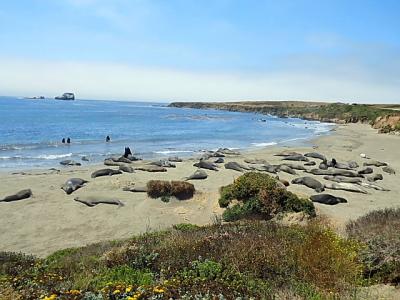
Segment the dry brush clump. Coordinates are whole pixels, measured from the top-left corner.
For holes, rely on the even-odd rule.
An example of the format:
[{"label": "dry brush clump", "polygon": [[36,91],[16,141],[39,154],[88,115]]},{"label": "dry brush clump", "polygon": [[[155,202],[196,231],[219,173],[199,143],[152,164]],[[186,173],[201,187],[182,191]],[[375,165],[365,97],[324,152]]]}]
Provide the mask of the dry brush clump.
[{"label": "dry brush clump", "polygon": [[[290,212],[304,212],[310,216],[315,216],[315,209],[313,203],[306,199],[302,199],[282,187],[278,181],[267,174],[253,172],[249,172],[239,177],[231,184],[221,188],[220,193],[219,206],[226,208],[223,217],[225,221],[234,221],[245,218],[250,218],[259,217],[263,219],[271,219],[279,213]],[[231,205],[234,200],[238,200],[239,204]]]},{"label": "dry brush clump", "polygon": [[192,198],[195,192],[195,189],[193,184],[183,181],[170,181],[152,180],[147,183],[147,192],[150,197],[155,198],[165,197],[169,197],[173,196],[180,200],[183,200]]},{"label": "dry brush clump", "polygon": [[354,239],[364,244],[362,249],[360,255],[365,267],[364,272],[366,278],[370,278],[374,282],[379,282],[400,284],[400,208],[390,208],[373,211],[362,217],[349,223],[346,228],[349,237]]}]

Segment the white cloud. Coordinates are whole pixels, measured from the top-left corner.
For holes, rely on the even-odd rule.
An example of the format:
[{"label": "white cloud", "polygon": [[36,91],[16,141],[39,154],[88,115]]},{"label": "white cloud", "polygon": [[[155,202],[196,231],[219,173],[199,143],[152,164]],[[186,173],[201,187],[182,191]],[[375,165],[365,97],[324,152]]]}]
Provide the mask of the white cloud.
[{"label": "white cloud", "polygon": [[0,90],[3,95],[17,95],[21,96],[38,95],[54,96],[67,91],[74,91],[80,99],[110,99],[156,101],[160,100],[175,101],[222,101],[245,100],[270,100],[274,99],[289,100],[340,101],[367,103],[400,103],[400,86],[394,83],[388,84],[376,83],[368,77],[353,78],[342,76],[334,77],[318,73],[294,71],[285,71],[253,74],[202,72],[187,71],[129,66],[116,64],[102,63],[63,62],[30,60],[0,59]]}]

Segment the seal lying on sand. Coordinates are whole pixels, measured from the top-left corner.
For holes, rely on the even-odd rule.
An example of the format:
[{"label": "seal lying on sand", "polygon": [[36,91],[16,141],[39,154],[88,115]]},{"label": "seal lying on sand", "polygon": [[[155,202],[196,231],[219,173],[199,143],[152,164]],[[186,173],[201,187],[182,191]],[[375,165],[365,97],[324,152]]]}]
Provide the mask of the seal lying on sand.
[{"label": "seal lying on sand", "polygon": [[106,158],[104,161],[104,165],[109,166],[119,166],[126,165],[125,163],[121,162],[116,162],[110,158]]},{"label": "seal lying on sand", "polygon": [[166,168],[176,168],[176,165],[173,163],[169,161],[165,160],[161,160],[157,161],[151,162],[148,164],[152,165]]},{"label": "seal lying on sand", "polygon": [[81,166],[81,163],[77,162],[76,162],[73,160],[64,160],[60,162],[61,165],[68,166]]},{"label": "seal lying on sand", "polygon": [[356,183],[360,183],[362,180],[361,178],[357,177],[351,177],[339,176],[341,175],[335,176],[327,175],[323,177],[326,180],[328,180],[336,182]]},{"label": "seal lying on sand", "polygon": [[143,166],[135,168],[137,170],[139,170],[149,172],[167,172],[167,169],[163,167],[151,165],[145,165],[147,166]]},{"label": "seal lying on sand", "polygon": [[325,156],[319,153],[315,152],[312,152],[304,154],[305,157],[309,157],[322,160],[322,161],[326,161],[328,159]]},{"label": "seal lying on sand", "polygon": [[241,164],[240,164],[237,162],[229,162],[224,165],[226,169],[230,169],[235,170],[240,172],[244,172],[244,170],[250,170],[250,168]]},{"label": "seal lying on sand", "polygon": [[218,170],[217,166],[214,163],[207,161],[202,160],[197,163],[193,164],[193,166],[200,168],[207,169],[211,170],[218,171]]},{"label": "seal lying on sand", "polygon": [[304,163],[304,166],[315,166],[316,164],[317,163],[313,161],[309,161],[309,162]]},{"label": "seal lying on sand", "polygon": [[324,186],[322,183],[315,179],[311,177],[299,177],[301,178],[297,178],[293,179],[291,183],[294,184],[302,184],[308,187],[313,189],[317,192],[321,192],[324,191]]},{"label": "seal lying on sand", "polygon": [[308,170],[305,172],[310,173],[316,175],[330,175],[334,176],[339,175],[349,177],[363,177],[363,175],[362,175],[350,170],[344,170],[338,169],[328,170],[314,169],[310,169],[312,170]]},{"label": "seal lying on sand", "polygon": [[232,150],[228,148],[219,148],[216,152],[228,155],[240,155],[240,152]]},{"label": "seal lying on sand", "polygon": [[290,156],[302,155],[301,153],[290,151],[283,151],[279,153],[274,155],[275,156],[281,156],[285,157]]},{"label": "seal lying on sand", "polygon": [[304,161],[308,162],[309,160],[309,159],[301,154],[298,155],[285,156],[283,159],[283,160],[300,161]]},{"label": "seal lying on sand", "polygon": [[373,169],[369,167],[365,168],[364,168],[358,171],[358,174],[369,174],[373,173]]},{"label": "seal lying on sand", "polygon": [[342,182],[340,183],[329,183],[325,184],[325,187],[329,189],[339,190],[343,190],[353,192],[355,192],[367,194],[367,192],[363,189],[356,185],[351,183],[346,183]]},{"label": "seal lying on sand", "polygon": [[70,194],[80,188],[84,186],[84,184],[88,182],[89,181],[79,178],[72,178],[68,180],[60,187],[67,193],[65,194]]},{"label": "seal lying on sand", "polygon": [[377,166],[375,167],[387,166],[387,163],[374,160],[370,160],[368,161],[363,163],[363,166]]},{"label": "seal lying on sand", "polygon": [[29,198],[32,196],[32,192],[31,189],[25,189],[20,191],[15,194],[4,197],[6,198],[0,199],[0,202],[11,202],[15,201]]},{"label": "seal lying on sand", "polygon": [[288,163],[284,163],[283,165],[285,165],[291,168],[296,170],[300,170],[305,171],[306,169],[305,167],[301,165]]},{"label": "seal lying on sand", "polygon": [[358,183],[362,186],[368,188],[370,188],[381,191],[389,191],[391,190],[387,189],[375,184],[367,182],[360,182],[362,183]]},{"label": "seal lying on sand", "polygon": [[199,170],[196,170],[193,174],[186,178],[184,179],[187,180],[199,180],[206,179],[208,176],[206,172],[202,170],[198,169]]},{"label": "seal lying on sand", "polygon": [[102,176],[110,176],[119,174],[123,174],[122,173],[120,170],[106,169],[101,169],[96,171],[91,174],[91,178],[94,178]]},{"label": "seal lying on sand", "polygon": [[318,168],[322,170],[327,170],[328,168],[327,162],[326,161],[322,161],[319,165],[319,167]]},{"label": "seal lying on sand", "polygon": [[270,164],[264,159],[246,159],[243,161],[249,164]]},{"label": "seal lying on sand", "polygon": [[169,156],[168,161],[173,162],[182,162],[182,159],[176,156],[172,156],[174,157],[170,157]]},{"label": "seal lying on sand", "polygon": [[297,175],[296,171],[294,170],[290,167],[286,165],[283,164],[279,166],[279,171],[282,171],[293,175]]},{"label": "seal lying on sand", "polygon": [[214,161],[214,163],[224,163],[224,158],[220,157],[218,159],[217,157]]},{"label": "seal lying on sand", "polygon": [[392,168],[388,166],[386,166],[382,168],[383,171],[387,173],[392,175],[397,173],[395,172],[396,171]]},{"label": "seal lying on sand", "polygon": [[127,173],[134,173],[134,171],[133,167],[132,167],[128,165],[124,164],[125,165],[120,165],[119,168],[119,170]]},{"label": "seal lying on sand", "polygon": [[382,174],[378,174],[380,173],[369,176],[366,177],[369,182],[373,182],[379,180],[383,180],[383,178]]},{"label": "seal lying on sand", "polygon": [[313,203],[314,202],[330,205],[335,205],[339,203],[347,203],[347,200],[343,198],[334,196],[329,194],[317,194],[319,195],[315,195],[309,196]]},{"label": "seal lying on sand", "polygon": [[141,192],[146,192],[148,191],[147,186],[142,186],[138,187],[125,187],[124,186],[123,191],[136,192],[143,193]]},{"label": "seal lying on sand", "polygon": [[78,197],[74,198],[75,201],[80,202],[87,205],[87,206],[92,207],[102,203],[105,204],[117,205],[121,207],[125,205],[119,200],[114,198],[109,198],[97,196],[88,196],[86,197]]}]

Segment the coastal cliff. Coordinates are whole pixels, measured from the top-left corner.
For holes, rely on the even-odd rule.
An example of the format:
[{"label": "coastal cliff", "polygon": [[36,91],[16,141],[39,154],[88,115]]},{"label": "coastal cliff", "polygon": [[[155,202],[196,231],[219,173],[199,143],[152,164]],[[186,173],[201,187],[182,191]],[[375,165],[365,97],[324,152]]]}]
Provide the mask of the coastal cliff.
[{"label": "coastal cliff", "polygon": [[367,123],[383,132],[400,131],[400,112],[396,105],[387,106],[383,105],[352,104],[338,103],[315,102],[297,101],[244,101],[242,102],[174,102],[168,105],[171,107],[203,109],[213,109],[243,112],[250,112],[274,115],[280,117],[294,117],[303,119],[342,124],[349,123]]}]

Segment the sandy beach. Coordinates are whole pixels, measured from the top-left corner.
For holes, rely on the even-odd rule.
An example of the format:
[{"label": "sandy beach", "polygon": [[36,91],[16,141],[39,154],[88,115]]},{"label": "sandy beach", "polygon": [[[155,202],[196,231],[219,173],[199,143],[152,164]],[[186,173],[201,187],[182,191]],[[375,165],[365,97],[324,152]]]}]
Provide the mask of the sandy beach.
[{"label": "sandy beach", "polygon": [[[80,167],[69,167],[55,166],[60,172],[49,170],[26,171],[22,174],[0,173],[0,198],[27,188],[32,189],[33,196],[27,200],[5,203],[0,203],[0,225],[2,229],[0,233],[0,251],[19,251],[44,256],[63,248],[81,246],[99,241],[125,238],[150,230],[162,229],[181,222],[203,225],[212,222],[216,215],[220,215],[223,210],[218,207],[219,187],[228,184],[243,173],[225,169],[222,164],[219,172],[206,170],[209,176],[206,180],[190,181],[195,185],[196,194],[193,199],[182,201],[175,200],[165,203],[157,199],[148,198],[145,193],[134,193],[123,191],[122,187],[133,186],[144,186],[148,180],[154,179],[167,180],[178,180],[190,175],[197,169],[193,164],[196,160],[190,158],[164,173],[150,173],[142,171],[92,179],[89,175],[95,170],[106,167],[102,165],[84,165]],[[242,162],[246,158],[262,158],[273,164],[282,163],[281,158],[273,155],[283,150],[290,150],[303,153],[316,151],[342,162],[354,160],[361,166],[366,160],[360,157],[360,153],[365,153],[372,159],[386,162],[398,172],[400,168],[398,153],[400,146],[400,136],[381,134],[365,124],[338,125],[329,136],[321,136],[312,141],[309,147],[268,147],[260,150],[243,152],[241,156],[230,156],[225,160]],[[383,174],[384,179],[375,183],[391,191],[379,191],[367,189],[368,195],[336,190],[325,190],[331,194],[346,198],[349,202],[332,206],[316,204],[318,214],[326,215],[339,230],[343,228],[346,222],[378,208],[398,206],[400,202],[400,174],[392,175],[382,172],[381,168],[373,167],[375,173]],[[101,204],[91,208],[75,201],[74,197],[90,195],[112,196],[121,200],[126,205],[122,207]],[[68,196],[60,187],[66,180],[73,177],[79,177],[90,181],[85,186]],[[304,186],[290,184],[289,190],[303,196],[315,194],[313,190]],[[307,174],[299,170],[297,176],[279,172],[280,178],[290,180]],[[313,176],[326,183],[322,176]],[[144,162],[133,163],[134,167]]]}]

